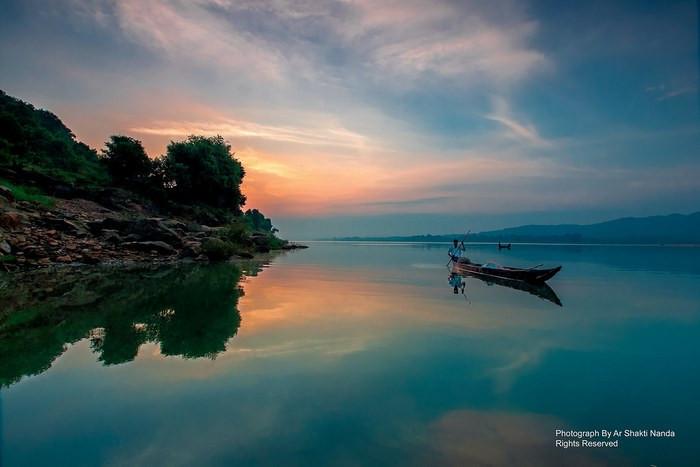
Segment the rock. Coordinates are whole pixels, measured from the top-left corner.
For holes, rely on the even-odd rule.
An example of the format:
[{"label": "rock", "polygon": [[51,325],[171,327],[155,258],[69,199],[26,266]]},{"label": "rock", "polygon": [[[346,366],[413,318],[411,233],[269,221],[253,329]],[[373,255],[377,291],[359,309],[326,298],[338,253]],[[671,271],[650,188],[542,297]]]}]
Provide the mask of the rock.
[{"label": "rock", "polygon": [[43,248],[36,246],[29,246],[24,248],[23,252],[26,257],[30,259],[42,259],[48,256],[46,252]]},{"label": "rock", "polygon": [[176,229],[187,230],[188,226],[185,223],[175,219],[169,219],[161,221],[163,225],[171,229]]},{"label": "rock", "polygon": [[126,242],[122,244],[123,247],[128,249],[145,252],[155,251],[159,253],[166,254],[175,254],[176,250],[170,245],[162,241],[141,241],[139,242]]},{"label": "rock", "polygon": [[200,224],[196,223],[190,223],[186,224],[185,229],[187,232],[194,233],[203,233],[204,231],[203,227]]},{"label": "rock", "polygon": [[86,230],[81,226],[74,222],[65,219],[60,217],[55,217],[45,216],[39,221],[44,225],[53,229],[63,232],[69,233],[73,235],[79,236],[83,236],[87,235]]},{"label": "rock", "polygon": [[194,241],[185,242],[182,250],[179,255],[184,258],[185,257],[193,258],[199,256],[201,253],[201,243]]},{"label": "rock", "polygon": [[130,221],[121,219],[114,217],[108,217],[100,220],[87,222],[87,227],[93,234],[97,234],[104,230],[110,230],[120,232],[126,231],[129,225],[130,225]]},{"label": "rock", "polygon": [[6,200],[10,202],[14,202],[15,198],[13,192],[7,187],[0,185],[0,197],[2,197],[6,199]]},{"label": "rock", "polygon": [[62,306],[67,307],[79,307],[89,305],[97,302],[101,297],[97,292],[93,291],[80,291],[71,293],[63,298]]},{"label": "rock", "polygon": [[66,255],[62,255],[64,256],[59,256],[56,258],[54,259],[58,262],[63,263],[69,263],[73,261],[73,260],[70,256]]},{"label": "rock", "polygon": [[126,235],[125,241],[129,242],[150,241],[161,241],[179,247],[182,243],[180,236],[173,230],[167,226],[158,218],[144,218],[136,220],[126,220],[109,217],[99,221],[95,221],[88,223],[88,228],[94,233],[106,230],[114,230]]},{"label": "rock", "polygon": [[8,255],[12,252],[12,248],[10,244],[6,240],[2,239],[1,241],[0,239],[0,253],[5,254],[3,255]]},{"label": "rock", "polygon": [[170,245],[180,246],[182,243],[180,236],[173,230],[165,225],[157,218],[150,218],[146,219],[141,219],[135,222],[130,228],[130,233],[140,235],[145,241],[159,241],[167,243]]},{"label": "rock", "polygon": [[308,245],[298,244],[293,243],[289,243],[287,244],[282,246],[281,249],[284,250],[307,249],[308,247],[309,249]]},{"label": "rock", "polygon": [[83,254],[80,258],[80,262],[87,264],[96,264],[100,263],[101,260],[97,257],[91,254]]},{"label": "rock", "polygon": [[103,242],[111,244],[120,244],[123,240],[116,230],[106,229],[101,231],[101,238]]},{"label": "rock", "polygon": [[250,259],[254,258],[254,255],[252,253],[244,252],[240,252],[236,253],[236,255],[238,258],[245,259]]},{"label": "rock", "polygon": [[11,211],[12,212],[4,212],[0,214],[0,228],[11,229],[16,228],[20,226],[22,222],[22,218],[19,213]]}]

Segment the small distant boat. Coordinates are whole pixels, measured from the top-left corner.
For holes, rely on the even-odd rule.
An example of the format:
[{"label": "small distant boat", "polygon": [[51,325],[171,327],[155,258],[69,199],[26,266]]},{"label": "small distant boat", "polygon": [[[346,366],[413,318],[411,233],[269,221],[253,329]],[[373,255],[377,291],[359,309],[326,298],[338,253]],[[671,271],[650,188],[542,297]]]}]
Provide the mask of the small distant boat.
[{"label": "small distant boat", "polygon": [[498,248],[499,250],[503,249],[507,249],[510,250],[511,248],[511,243],[503,244],[499,242],[498,244]]},{"label": "small distant boat", "polygon": [[476,275],[487,277],[495,277],[538,284],[549,280],[561,270],[561,266],[545,269],[539,269],[539,265],[528,269],[501,266],[494,263],[485,263],[483,264],[473,263],[466,258],[460,258],[454,261],[454,267],[458,271],[467,272]]}]

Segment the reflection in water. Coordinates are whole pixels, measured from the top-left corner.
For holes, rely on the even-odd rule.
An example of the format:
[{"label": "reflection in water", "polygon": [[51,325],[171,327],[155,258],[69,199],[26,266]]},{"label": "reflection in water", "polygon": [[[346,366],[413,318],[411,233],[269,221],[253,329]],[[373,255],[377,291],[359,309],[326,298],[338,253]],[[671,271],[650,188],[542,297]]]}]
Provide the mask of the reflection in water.
[{"label": "reflection in water", "polygon": [[560,299],[552,288],[545,283],[535,284],[522,281],[506,279],[493,276],[489,277],[485,277],[467,272],[462,273],[462,275],[452,272],[449,277],[448,281],[453,290],[456,295],[460,288],[463,295],[466,284],[463,280],[463,277],[470,277],[484,282],[488,285],[494,284],[526,292],[551,302],[559,306],[562,306]]},{"label": "reflection in water", "polygon": [[457,295],[460,291],[463,295],[466,284],[463,279],[459,274],[452,272],[449,276],[448,281],[449,285],[453,288],[453,293]]},{"label": "reflection in water", "polygon": [[237,265],[227,263],[210,266],[185,265],[155,269],[128,270],[108,269],[65,271],[18,278],[13,284],[2,289],[1,301],[10,305],[0,317],[0,385],[7,386],[27,375],[38,374],[48,369],[54,360],[66,350],[67,346],[89,336],[92,350],[99,355],[98,359],[108,366],[134,360],[141,345],[147,342],[160,343],[160,352],[165,355],[178,355],[186,358],[213,357],[225,350],[227,342],[237,332],[240,322],[237,304],[242,292],[238,285],[242,271]]},{"label": "reflection in water", "polygon": [[[551,449],[552,439],[541,434],[553,432],[556,427],[563,426],[561,421],[551,416],[528,413],[463,409],[448,412],[429,426],[429,451],[431,456],[430,465],[475,466],[512,466],[531,467],[554,466],[581,466],[592,467],[612,464],[601,459],[600,453],[593,450],[577,450]],[[614,465],[626,465],[623,459],[616,458]]]},{"label": "reflection in water", "polygon": [[[480,259],[518,265],[551,262],[563,263],[567,273],[552,280],[567,306],[567,313],[535,296],[510,287],[489,287],[485,282],[454,276],[448,293],[443,249],[404,245],[319,244],[308,250],[275,257],[273,265],[257,278],[238,278],[256,273],[228,265],[158,269],[109,276],[103,269],[55,282],[49,274],[31,284],[5,287],[0,275],[0,365],[3,378],[0,465],[285,465],[623,465],[699,465],[694,440],[698,438],[700,359],[697,343],[700,330],[698,272],[659,273],[673,262],[666,258],[656,267],[654,249],[625,249],[632,266],[621,270],[622,250],[608,249],[614,261],[607,262],[597,248],[523,247],[500,253],[492,246],[474,253]],[[627,440],[616,450],[559,450],[552,445],[554,428],[588,429],[598,427],[658,427],[675,429],[679,437],[665,440]],[[700,249],[664,249],[682,264],[700,264]],[[458,303],[462,281],[471,301],[467,312]],[[12,384],[24,374],[38,373],[52,364],[50,372]],[[133,359],[129,365],[108,365]],[[216,359],[186,357],[217,355]],[[4,316],[6,303],[14,311]]]}]

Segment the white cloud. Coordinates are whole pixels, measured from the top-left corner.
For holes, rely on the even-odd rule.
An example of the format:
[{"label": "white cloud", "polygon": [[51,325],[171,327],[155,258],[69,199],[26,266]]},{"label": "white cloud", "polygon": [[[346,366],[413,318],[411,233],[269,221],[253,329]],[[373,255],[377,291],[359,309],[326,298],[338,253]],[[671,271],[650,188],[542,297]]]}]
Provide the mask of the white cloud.
[{"label": "white cloud", "polygon": [[505,128],[510,136],[535,146],[544,147],[550,147],[554,144],[540,135],[537,129],[533,124],[520,121],[514,117],[506,100],[501,97],[493,97],[493,109],[491,114],[485,115],[485,118],[499,123]]},{"label": "white cloud", "polygon": [[157,121],[148,126],[130,128],[130,131],[143,134],[174,137],[184,137],[194,134],[209,136],[220,135],[233,138],[266,140],[304,145],[359,148],[368,148],[370,143],[368,139],[343,127],[332,124],[320,127],[311,127],[277,126],[261,124],[253,122],[228,119],[224,119],[217,121],[194,122],[186,121]]}]

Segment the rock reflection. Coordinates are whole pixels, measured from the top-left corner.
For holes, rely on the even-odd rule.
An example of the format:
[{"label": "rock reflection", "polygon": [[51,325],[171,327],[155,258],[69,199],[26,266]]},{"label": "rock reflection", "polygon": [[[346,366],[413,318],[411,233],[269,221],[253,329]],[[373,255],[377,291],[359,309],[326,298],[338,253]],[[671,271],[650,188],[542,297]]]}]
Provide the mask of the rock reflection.
[{"label": "rock reflection", "polygon": [[[227,263],[215,265],[183,265],[157,268],[69,270],[37,273],[20,276],[7,276],[0,278],[0,302],[4,304],[0,317],[0,385],[7,386],[27,375],[35,375],[47,370],[55,359],[65,351],[68,345],[88,337],[99,360],[108,365],[133,361],[141,345],[147,342],[160,343],[161,354],[187,358],[214,357],[225,350],[228,340],[235,335],[240,324],[240,315],[237,308],[239,298],[243,293],[239,285],[243,271],[238,265]],[[245,273],[255,274],[261,269],[261,265],[247,264]]]}]

